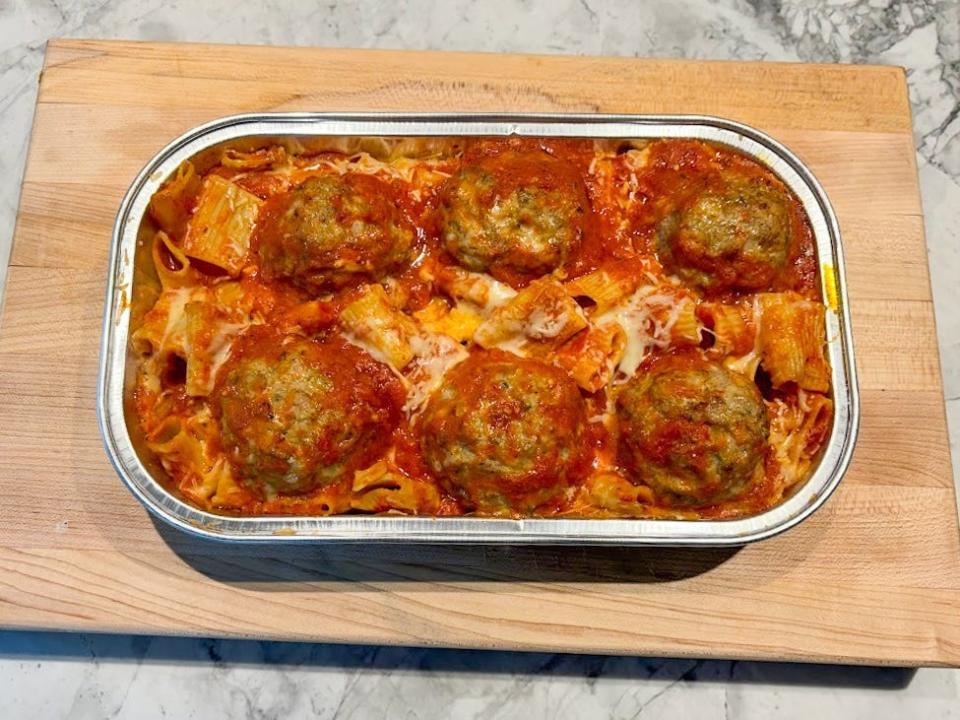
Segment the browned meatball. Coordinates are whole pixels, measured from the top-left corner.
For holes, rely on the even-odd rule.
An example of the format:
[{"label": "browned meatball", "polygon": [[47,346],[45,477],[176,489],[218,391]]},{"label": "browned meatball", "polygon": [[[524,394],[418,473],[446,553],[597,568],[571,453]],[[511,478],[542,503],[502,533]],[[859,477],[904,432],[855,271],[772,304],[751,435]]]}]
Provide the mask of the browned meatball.
[{"label": "browned meatball", "polygon": [[561,266],[581,242],[585,218],[590,208],[582,177],[572,165],[540,151],[519,152],[511,150],[464,167],[448,181],[442,193],[439,216],[442,238],[446,249],[465,267],[473,271],[488,272],[499,279],[514,283],[518,280],[548,273]]},{"label": "browned meatball", "polygon": [[449,491],[483,514],[524,514],[561,497],[580,471],[582,436],[586,423],[584,402],[575,383],[562,370],[534,359],[526,359],[501,351],[478,352],[449,372],[442,387],[431,397],[420,422],[421,445],[427,465]]},{"label": "browned meatball", "polygon": [[254,240],[254,244],[265,280],[286,279],[309,291],[317,292],[328,286],[341,286],[356,277],[378,278],[410,261],[415,232],[396,206],[392,189],[387,183],[373,176],[358,174],[341,176],[327,176],[311,178],[293,190],[270,198],[262,209]]},{"label": "browned meatball", "polygon": [[707,293],[735,290],[755,291],[768,289],[787,264],[791,239],[788,200],[784,191],[761,178],[746,179],[734,178],[722,189],[707,189],[695,196],[682,209],[665,220],[660,228],[658,252],[666,268],[686,282]]},{"label": "browned meatball", "polygon": [[375,458],[386,447],[390,434],[399,422],[403,391],[389,370],[362,350],[335,338],[319,341],[290,336],[284,337],[267,327],[255,327],[238,339],[230,359],[220,374],[214,395],[215,407],[219,414],[224,448],[239,475],[254,486],[265,487],[271,492],[296,493],[336,483]]},{"label": "browned meatball", "polygon": [[657,492],[687,504],[706,505],[737,498],[749,487],[761,465],[769,434],[769,420],[760,392],[750,379],[694,354],[659,357],[628,382],[617,397],[616,411],[620,426],[619,459],[636,480],[647,484]]}]

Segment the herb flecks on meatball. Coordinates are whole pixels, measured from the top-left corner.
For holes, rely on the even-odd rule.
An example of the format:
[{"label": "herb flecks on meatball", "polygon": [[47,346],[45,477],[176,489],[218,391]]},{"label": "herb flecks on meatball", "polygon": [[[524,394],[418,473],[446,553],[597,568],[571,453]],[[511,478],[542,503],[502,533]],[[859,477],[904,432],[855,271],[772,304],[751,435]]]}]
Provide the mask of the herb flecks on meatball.
[{"label": "herb flecks on meatball", "polygon": [[336,483],[371,461],[386,448],[390,434],[399,422],[402,390],[388,369],[361,350],[336,337],[321,341],[295,337],[284,337],[269,328],[257,327],[244,334],[237,342],[230,360],[220,373],[214,400],[221,424],[224,449],[240,477],[271,492],[299,493]]},{"label": "herb flecks on meatball", "polygon": [[769,433],[767,411],[758,388],[749,378],[694,354],[659,357],[627,383],[617,397],[616,412],[619,423],[619,456],[622,464],[636,481],[647,484],[657,492],[684,504],[707,505],[736,498],[747,490],[762,464]]},{"label": "herb flecks on meatball", "polygon": [[581,176],[575,167],[542,151],[519,152],[510,150],[464,167],[448,181],[442,193],[439,214],[442,240],[448,252],[463,266],[476,272],[488,272],[498,279],[515,284],[520,280],[551,272],[562,266],[579,245],[590,208],[585,186]]},{"label": "herb flecks on meatball", "polygon": [[442,386],[431,398],[420,421],[421,445],[427,466],[451,493],[465,501],[469,507],[483,513],[504,514],[530,513],[543,504],[560,499],[578,475],[584,449],[582,437],[586,423],[585,404],[575,383],[561,370],[545,363],[494,350],[477,353],[450,371]]},{"label": "herb flecks on meatball", "polygon": [[760,178],[731,180],[724,188],[704,190],[661,224],[658,246],[659,255],[667,270],[678,275],[684,281],[707,293],[717,293],[730,290],[756,291],[768,289],[786,266],[791,243],[788,205],[785,193]]},{"label": "herb flecks on meatball", "polygon": [[268,280],[285,279],[313,293],[328,287],[339,287],[358,277],[375,279],[410,262],[415,233],[397,206],[391,187],[384,181],[369,175],[354,174],[342,176],[331,175],[311,178],[289,192],[270,198],[262,211],[254,239],[254,245],[264,277]]}]

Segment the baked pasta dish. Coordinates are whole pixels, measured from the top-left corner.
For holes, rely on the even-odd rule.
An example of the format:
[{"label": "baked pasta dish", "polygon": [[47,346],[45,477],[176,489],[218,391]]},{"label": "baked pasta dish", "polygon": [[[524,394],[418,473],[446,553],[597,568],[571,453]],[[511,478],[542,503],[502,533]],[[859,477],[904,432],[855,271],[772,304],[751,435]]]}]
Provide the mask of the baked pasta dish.
[{"label": "baked pasta dish", "polygon": [[623,140],[503,138],[322,138],[231,143],[186,161],[154,194],[138,242],[132,316],[136,423],[174,493],[199,509],[239,516],[361,513],[609,518],[731,518],[752,515],[777,504],[810,475],[832,426],[831,375],[825,353],[825,312],[811,227],[798,199],[765,166],[725,146],[687,139]]}]

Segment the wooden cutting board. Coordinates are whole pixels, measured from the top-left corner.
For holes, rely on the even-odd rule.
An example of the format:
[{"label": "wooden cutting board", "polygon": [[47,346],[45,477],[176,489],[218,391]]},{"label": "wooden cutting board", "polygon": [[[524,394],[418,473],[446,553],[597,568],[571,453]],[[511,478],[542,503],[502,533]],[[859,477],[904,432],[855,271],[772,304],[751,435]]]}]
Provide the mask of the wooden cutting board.
[{"label": "wooden cutting board", "polygon": [[[43,70],[0,331],[0,626],[657,655],[913,665],[960,664],[960,548],[905,77],[899,68],[207,46],[69,40],[51,42]],[[94,411],[98,346],[111,226],[120,198],[136,172],[167,141],[197,124],[229,113],[259,110],[548,111],[715,114],[752,124],[787,144],[813,169],[833,201],[843,229],[862,397],[862,428],[854,462],[839,490],[812,519],[781,537],[739,550],[321,546],[299,549],[238,547],[197,541],[155,522],[124,488],[103,454]]]}]

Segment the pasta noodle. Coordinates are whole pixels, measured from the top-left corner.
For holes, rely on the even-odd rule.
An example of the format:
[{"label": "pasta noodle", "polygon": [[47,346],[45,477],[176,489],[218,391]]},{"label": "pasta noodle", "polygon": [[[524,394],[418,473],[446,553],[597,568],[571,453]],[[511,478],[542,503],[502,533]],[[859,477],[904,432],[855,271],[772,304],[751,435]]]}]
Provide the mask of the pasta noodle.
[{"label": "pasta noodle", "polygon": [[154,239],[152,252],[154,265],[158,274],[162,288],[176,288],[193,283],[193,278],[190,266],[190,261],[183,251],[166,233],[161,231],[157,233]]},{"label": "pasta noodle", "polygon": [[382,512],[395,511],[411,514],[435,514],[440,507],[440,494],[436,486],[406,476],[394,469],[391,469],[385,461],[381,461],[367,469],[356,473],[353,480],[351,508],[366,512]]},{"label": "pasta noodle", "polygon": [[672,344],[677,347],[688,346],[698,346],[701,341],[701,324],[696,313],[696,305],[692,300],[686,299],[679,302],[679,311],[673,320],[670,332]]},{"label": "pasta noodle", "polygon": [[761,364],[769,374],[775,387],[779,387],[789,382],[795,382],[802,389],[826,392],[830,385],[830,375],[824,354],[825,333],[824,308],[822,304],[807,300],[794,293],[764,294],[759,296],[762,318],[760,334]]},{"label": "pasta noodle", "polygon": [[[618,368],[625,378],[632,377],[646,357],[655,349],[664,349],[674,345],[697,345],[700,341],[700,327],[694,302],[681,290],[671,285],[644,285],[624,301],[607,311],[594,317],[594,322],[601,324],[612,322],[620,326],[627,341]],[[682,319],[683,324],[678,328],[676,323]]]},{"label": "pasta noodle", "polygon": [[348,338],[371,350],[374,355],[398,370],[402,369],[415,357],[409,340],[418,332],[415,323],[391,305],[382,286],[378,285],[364,287],[362,297],[343,308],[340,317]]},{"label": "pasta noodle", "polygon": [[556,355],[556,362],[567,370],[581,388],[590,392],[596,392],[608,384],[623,355],[626,344],[626,336],[622,328],[616,322],[603,325],[592,326],[584,333],[577,335],[574,339],[558,348]]},{"label": "pasta noodle", "polygon": [[469,301],[486,312],[494,310],[515,297],[517,293],[510,287],[484,274],[469,272],[455,267],[443,268],[437,279],[440,287],[453,298]]},{"label": "pasta noodle", "polygon": [[567,291],[572,297],[586,297],[593,301],[596,307],[596,312],[600,313],[608,311],[636,290],[643,278],[636,273],[619,271],[614,268],[594,271],[564,283]]},{"label": "pasta noodle", "polygon": [[753,350],[757,336],[753,305],[749,303],[727,304],[711,302],[706,302],[699,305],[698,312],[707,324],[714,341],[708,350],[708,354],[713,357],[744,356]]},{"label": "pasta noodle", "polygon": [[183,253],[221,268],[235,277],[243,268],[249,248],[251,235],[257,219],[262,202],[254,195],[244,190],[234,183],[215,175],[204,180],[197,207],[189,223],[183,245]]},{"label": "pasta noodle", "polygon": [[439,298],[434,298],[428,306],[413,315],[423,327],[431,332],[447,335],[462,343],[471,339],[479,326],[484,322],[483,314],[476,308],[466,303],[459,303],[451,308],[445,301]]},{"label": "pasta noodle", "polygon": [[584,313],[562,285],[552,278],[544,278],[535,281],[506,303],[494,310],[488,319],[476,329],[473,340],[480,346],[488,348],[522,337],[532,340],[561,343],[586,327],[587,321]]},{"label": "pasta noodle", "polygon": [[182,236],[191,215],[191,207],[200,190],[201,182],[191,162],[185,162],[177,170],[173,178],[152,196],[148,208],[151,217],[162,231],[170,235]]}]

